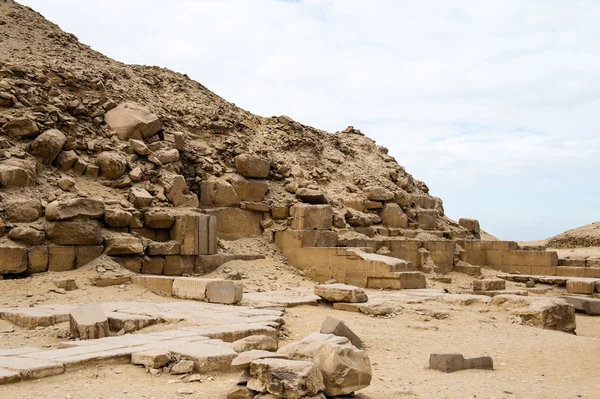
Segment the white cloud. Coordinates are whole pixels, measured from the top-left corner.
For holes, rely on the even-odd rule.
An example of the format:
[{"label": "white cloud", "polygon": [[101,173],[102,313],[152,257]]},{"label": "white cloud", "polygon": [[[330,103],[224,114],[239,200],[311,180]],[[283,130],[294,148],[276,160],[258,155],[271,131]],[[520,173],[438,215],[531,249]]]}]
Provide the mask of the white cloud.
[{"label": "white cloud", "polygon": [[[264,115],[284,114],[332,132],[353,124],[390,149],[393,155],[444,200],[450,216],[480,216],[483,227],[506,238],[540,238],[600,218],[600,211],[595,205],[569,206],[563,187],[569,187],[568,197],[574,200],[599,193],[592,185],[599,169],[600,89],[600,4],[593,0],[567,2],[556,0],[506,1],[308,0],[297,2],[271,0],[173,0],[169,2],[150,0],[22,0],[96,49],[122,61],[166,66],[192,76],[220,95],[253,112]],[[514,202],[514,194],[538,200]]]}]

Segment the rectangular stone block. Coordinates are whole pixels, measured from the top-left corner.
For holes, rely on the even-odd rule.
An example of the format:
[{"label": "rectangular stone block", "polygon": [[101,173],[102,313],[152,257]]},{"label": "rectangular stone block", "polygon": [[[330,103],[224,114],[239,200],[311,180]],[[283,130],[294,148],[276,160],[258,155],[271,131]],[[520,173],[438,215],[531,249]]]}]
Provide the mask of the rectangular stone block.
[{"label": "rectangular stone block", "polygon": [[80,268],[90,262],[102,255],[104,251],[104,246],[78,246],[76,250],[76,268]]},{"label": "rectangular stone block", "polygon": [[27,271],[29,274],[45,272],[48,270],[48,259],[49,261],[48,246],[36,246],[28,249],[28,262]]},{"label": "rectangular stone block", "polygon": [[166,296],[172,296],[173,290],[174,278],[170,277],[158,276],[132,276],[131,281],[135,284],[143,287],[156,294]]},{"label": "rectangular stone block", "polygon": [[210,280],[206,287],[206,297],[210,303],[231,304],[235,304],[241,301],[243,297],[243,286],[240,282],[227,280]]},{"label": "rectangular stone block", "polygon": [[220,371],[225,372],[230,371],[232,361],[238,354],[229,347],[198,343],[191,343],[187,342],[179,344],[175,342],[166,342],[164,348],[173,353],[180,355],[184,358],[194,361],[194,371],[198,373],[206,373],[216,371]]},{"label": "rectangular stone block", "polygon": [[557,267],[556,268],[556,276],[575,277],[582,277],[582,278],[586,277],[587,272],[587,268],[581,267],[559,266]]},{"label": "rectangular stone block", "polygon": [[478,250],[465,250],[465,262],[475,265],[486,265],[486,251]]},{"label": "rectangular stone block", "polygon": [[156,239],[156,230],[147,228],[131,228],[130,230],[131,234],[136,235],[155,241]]},{"label": "rectangular stone block", "polygon": [[585,273],[587,278],[600,278],[600,268],[594,267],[587,267]]},{"label": "rectangular stone block", "polygon": [[318,205],[296,204],[291,208],[292,222],[291,229],[302,230],[331,230],[333,217],[333,208],[329,205]]},{"label": "rectangular stone block", "polygon": [[174,255],[176,256],[165,256],[165,265],[163,271],[163,275],[168,276],[180,276],[186,274],[192,274],[194,270],[196,256],[180,256]]},{"label": "rectangular stone block", "polygon": [[73,336],[82,340],[91,339],[97,339],[109,336],[109,327],[107,317],[102,308],[99,304],[88,304],[75,309],[70,312],[70,331]]},{"label": "rectangular stone block", "polygon": [[207,284],[211,281],[210,279],[194,278],[176,278],[173,283],[173,296],[182,299],[188,299],[201,301],[206,298],[206,290]]},{"label": "rectangular stone block", "polygon": [[147,247],[147,251],[148,255],[155,256],[175,255],[179,255],[181,251],[181,246],[179,242],[171,240],[171,241],[162,242],[158,242],[154,241],[149,243]]},{"label": "rectangular stone block", "polygon": [[532,266],[542,266],[547,267],[554,266],[558,266],[558,256],[556,252],[552,251],[535,251],[511,250],[509,251],[505,251],[503,255],[503,264],[509,266],[517,266],[521,265]]},{"label": "rectangular stone block", "polygon": [[557,274],[557,267],[546,267],[532,266],[531,274],[533,275],[544,276],[553,276]]},{"label": "rectangular stone block", "polygon": [[146,255],[142,260],[141,273],[143,274],[158,275],[162,275],[165,264],[165,259],[161,257],[155,256],[150,257]]},{"label": "rectangular stone block", "polygon": [[208,254],[210,255],[217,254],[218,250],[217,246],[218,242],[217,233],[217,218],[214,216],[209,216],[208,243]]},{"label": "rectangular stone block", "polygon": [[568,279],[566,286],[568,292],[574,294],[588,294],[590,295],[594,293],[595,289],[595,281],[591,280],[580,280]]},{"label": "rectangular stone block", "polygon": [[473,285],[473,291],[490,291],[505,290],[506,286],[506,281],[501,279],[485,279],[481,280],[473,280],[472,287]]},{"label": "rectangular stone block", "polygon": [[287,230],[277,232],[275,236],[275,243],[280,248],[296,248],[319,247],[337,247],[338,236],[336,232],[323,230]]},{"label": "rectangular stone block", "polygon": [[180,243],[181,247],[180,255],[195,255],[208,254],[208,237],[209,223],[208,216],[197,214],[189,215],[179,215],[175,217],[175,221],[170,231],[170,238]]},{"label": "rectangular stone block", "polygon": [[558,266],[568,266],[583,267],[587,267],[587,263],[586,259],[568,259],[560,258],[558,261]]},{"label": "rectangular stone block", "polygon": [[76,247],[72,246],[49,246],[49,257],[48,270],[50,271],[59,272],[72,270],[75,268],[76,260]]},{"label": "rectangular stone block", "polygon": [[142,265],[142,259],[136,256],[130,257],[120,257],[114,256],[110,258],[121,265],[120,266],[135,273],[140,273]]},{"label": "rectangular stone block", "polygon": [[15,372],[18,372],[23,380],[30,380],[48,377],[61,374],[65,371],[62,364],[54,362],[35,359],[31,359],[16,357],[0,357],[0,368],[11,370]]},{"label": "rectangular stone block", "polygon": [[27,249],[23,247],[18,247],[14,246],[12,247],[4,246],[0,248],[0,275],[5,274],[14,274],[21,273],[26,271],[28,266],[28,260]]}]

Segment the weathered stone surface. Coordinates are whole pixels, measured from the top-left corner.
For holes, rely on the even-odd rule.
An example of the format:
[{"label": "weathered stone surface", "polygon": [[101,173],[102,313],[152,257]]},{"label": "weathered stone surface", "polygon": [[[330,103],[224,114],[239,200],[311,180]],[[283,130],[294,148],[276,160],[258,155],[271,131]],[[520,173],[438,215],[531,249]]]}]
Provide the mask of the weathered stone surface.
[{"label": "weathered stone surface", "polygon": [[206,290],[206,297],[210,303],[235,304],[241,301],[243,296],[243,286],[240,282],[227,280],[212,280],[207,283]]},{"label": "weathered stone surface", "polygon": [[233,350],[239,353],[244,352],[255,350],[268,351],[276,351],[278,348],[278,343],[276,339],[270,336],[264,335],[253,335],[231,343]]},{"label": "weathered stone surface", "polygon": [[360,212],[353,209],[347,209],[345,216],[347,222],[350,226],[357,227],[368,227],[372,225],[377,224],[381,222],[381,218],[377,214]]},{"label": "weathered stone surface", "polygon": [[170,229],[175,221],[175,217],[172,213],[167,210],[162,209],[153,209],[145,212],[144,217],[144,223],[145,227],[155,229]]},{"label": "weathered stone surface", "polygon": [[410,194],[403,190],[399,190],[394,193],[394,202],[402,207],[406,207],[411,205],[413,201],[412,202],[412,197]]},{"label": "weathered stone surface", "polygon": [[519,316],[524,323],[529,323],[537,327],[573,333],[576,329],[575,308],[563,299],[555,298],[533,297],[510,295],[498,295],[492,298],[491,305],[500,307],[514,309],[514,313]]},{"label": "weathered stone surface", "polygon": [[162,182],[166,192],[167,199],[176,207],[198,207],[199,203],[198,197],[195,193],[191,193],[183,175],[176,175],[171,173],[162,175]]},{"label": "weathered stone surface", "polygon": [[72,291],[77,289],[77,286],[76,281],[70,278],[57,278],[52,281],[54,285],[58,288],[64,289],[66,291]]},{"label": "weathered stone surface", "polygon": [[210,216],[189,213],[184,215],[178,215],[170,231],[170,235],[171,239],[180,243],[181,247],[180,253],[183,255],[200,255],[209,253],[209,237],[210,233],[209,224],[209,220]]},{"label": "weathered stone surface", "polygon": [[572,305],[573,305],[576,311],[583,312],[589,315],[600,315],[600,299],[592,298],[577,296],[563,296],[562,298]]},{"label": "weathered stone surface", "polygon": [[125,102],[105,114],[104,118],[106,122],[116,133],[121,140],[128,140],[132,138],[137,139],[143,139],[148,138],[156,134],[163,127],[158,117],[145,107],[137,103],[131,102]]},{"label": "weathered stone surface", "polygon": [[143,156],[147,156],[151,154],[151,151],[142,140],[132,139],[130,139],[129,142],[132,150],[136,153]]},{"label": "weathered stone surface", "polygon": [[505,290],[506,286],[506,281],[502,279],[484,279],[480,280],[473,280],[473,291],[488,291]]},{"label": "weathered stone surface", "polygon": [[165,266],[162,273],[166,276],[175,276],[188,275],[192,274],[194,269],[195,263],[195,256],[180,256],[177,255],[173,256],[165,256]]},{"label": "weathered stone surface", "polygon": [[304,230],[329,230],[332,228],[333,212],[333,208],[329,205],[315,205],[297,204],[291,208],[290,213],[293,218],[291,228],[293,229]]},{"label": "weathered stone surface", "polygon": [[394,193],[388,190],[383,187],[377,186],[372,186],[364,189],[364,193],[369,200],[374,201],[382,201],[382,202],[394,200]]},{"label": "weathered stone surface", "polygon": [[289,399],[299,399],[305,396],[315,395],[324,389],[323,377],[318,367],[312,362],[281,359],[260,359],[252,362],[250,366],[250,373],[251,377],[247,385],[249,389],[264,393],[270,393],[279,397]]},{"label": "weathered stone surface", "polygon": [[131,363],[137,365],[141,365],[147,368],[154,368],[154,369],[162,367],[168,364],[170,360],[170,352],[166,350],[162,349],[153,349],[148,351],[133,353],[132,356]]},{"label": "weathered stone surface", "polygon": [[201,182],[201,191],[200,204],[208,206],[239,206],[240,201],[234,188],[231,184],[224,180],[216,178]]},{"label": "weathered stone surface", "polygon": [[100,169],[102,176],[110,180],[115,180],[121,177],[125,171],[127,167],[127,161],[120,153],[111,151],[104,151],[97,156],[96,160]]},{"label": "weathered stone surface", "polygon": [[48,270],[57,272],[73,270],[75,268],[76,256],[76,248],[72,246],[49,246],[49,253]]},{"label": "weathered stone surface", "polygon": [[68,151],[61,151],[58,155],[55,160],[55,164],[58,169],[62,171],[66,171],[70,169],[74,166],[78,159],[77,154],[72,149]]},{"label": "weathered stone surface", "polygon": [[328,316],[321,326],[320,333],[323,334],[332,334],[338,336],[347,338],[353,345],[359,349],[362,349],[363,343],[361,339],[349,328],[348,328],[344,322],[329,316]]},{"label": "weathered stone surface", "polygon": [[211,281],[210,279],[194,278],[176,278],[173,283],[173,296],[182,299],[189,299],[203,301],[206,297],[206,290],[207,284]]},{"label": "weathered stone surface", "polygon": [[28,260],[27,273],[31,274],[36,273],[47,272],[48,268],[49,255],[47,246],[36,246],[28,249]]},{"label": "weathered stone surface", "polygon": [[480,225],[478,221],[479,220],[473,219],[472,219],[463,218],[459,219],[459,224],[468,230],[476,234],[481,232],[480,231]]},{"label": "weathered stone surface", "polygon": [[6,123],[3,127],[5,129],[11,134],[18,137],[27,138],[32,138],[36,137],[39,133],[39,129],[36,122],[26,117],[19,118],[15,118]]},{"label": "weathered stone surface", "polygon": [[229,390],[227,395],[227,399],[253,399],[255,396],[254,392],[245,386],[235,385]]},{"label": "weathered stone surface", "polygon": [[167,343],[164,348],[170,351],[194,362],[194,371],[200,373],[207,373],[213,371],[221,371],[223,372],[230,371],[232,361],[238,354],[226,345],[214,345],[205,343],[201,342]]},{"label": "weathered stone surface", "polygon": [[65,371],[63,365],[59,363],[47,360],[23,358],[15,356],[10,356],[8,357],[0,357],[0,368],[11,370],[20,374],[23,380],[30,380],[43,378],[61,374]]},{"label": "weathered stone surface", "polygon": [[178,162],[180,157],[179,151],[176,149],[162,149],[164,150],[160,150],[155,153],[156,158],[164,165],[175,162]]},{"label": "weathered stone surface", "polygon": [[269,185],[268,181],[264,180],[246,179],[240,175],[236,175],[230,179],[230,183],[233,187],[239,200],[242,201],[248,201],[259,202],[263,200],[269,189]]},{"label": "weathered stone surface", "polygon": [[33,199],[29,199],[13,200],[4,204],[7,220],[11,222],[32,222],[40,218],[42,214],[42,205],[40,199],[31,198]]},{"label": "weathered stone surface", "polygon": [[420,229],[427,230],[435,230],[437,225],[437,211],[430,209],[424,209],[417,212],[417,218],[418,224]]},{"label": "weathered stone surface", "polygon": [[347,338],[328,334],[312,333],[300,341],[292,343],[280,349],[279,353],[287,354],[291,359],[312,361],[317,365],[322,373],[325,386],[324,393],[328,396],[337,396],[349,394],[369,386],[372,376],[370,361],[365,352],[356,348]]},{"label": "weathered stone surface", "polygon": [[256,155],[248,154],[240,154],[235,159],[236,168],[238,173],[239,174],[245,177],[256,178],[264,178],[268,177],[270,168],[270,163],[266,160]]},{"label": "weathered stone surface", "polygon": [[181,248],[181,244],[176,241],[168,241],[164,242],[153,242],[149,243],[147,247],[147,251],[148,255],[155,256],[175,255],[180,254]]},{"label": "weathered stone surface", "polygon": [[493,370],[493,359],[489,356],[473,358],[465,358],[460,354],[431,354],[429,361],[429,368],[439,371],[448,373],[468,369],[476,369]]},{"label": "weathered stone surface", "polygon": [[567,292],[574,294],[587,294],[589,295],[594,293],[595,289],[596,281],[592,280],[585,280],[569,279],[566,284]]},{"label": "weathered stone surface", "polygon": [[133,221],[134,217],[131,213],[120,208],[110,208],[106,210],[104,215],[104,219],[107,226],[112,227],[125,227],[129,226]]},{"label": "weathered stone surface", "polygon": [[44,232],[29,226],[17,226],[10,230],[8,234],[8,238],[16,242],[19,242],[30,246],[43,244],[45,240],[45,234]]},{"label": "weathered stone surface", "polygon": [[194,362],[190,360],[182,360],[177,363],[171,368],[170,374],[174,375],[187,374],[192,373],[194,370]]},{"label": "weathered stone surface", "polygon": [[324,194],[319,190],[312,189],[308,188],[301,188],[296,191],[296,198],[305,203],[312,204],[326,204],[327,200]]},{"label": "weathered stone surface", "polygon": [[206,210],[206,213],[211,215],[216,216],[217,234],[218,238],[226,240],[236,240],[241,238],[254,237],[258,236],[262,234],[262,226],[261,228],[262,215],[260,214],[237,208],[232,208],[218,208]]},{"label": "weathered stone surface", "polygon": [[314,286],[314,294],[319,296],[325,300],[331,302],[363,303],[368,301],[368,298],[365,292],[361,289],[357,287],[343,284],[323,284]]},{"label": "weathered stone surface", "polygon": [[88,339],[96,339],[106,337],[109,335],[109,329],[108,320],[102,308],[99,304],[88,304],[75,309],[70,312],[70,330],[72,335],[83,340]]},{"label": "weathered stone surface", "polygon": [[141,273],[144,274],[157,275],[161,275],[163,271],[165,263],[165,259],[158,256],[154,256],[150,257],[146,255],[142,260]]},{"label": "weathered stone surface", "polygon": [[0,247],[0,275],[5,274],[15,274],[25,272],[27,269],[28,264],[27,255],[27,249],[23,247],[4,245]]},{"label": "weathered stone surface", "polygon": [[287,355],[269,351],[261,350],[250,350],[248,351],[244,351],[237,356],[232,362],[232,367],[236,370],[246,370],[250,367],[250,363],[256,360],[263,359],[275,358],[282,359],[289,359]]},{"label": "weathered stone surface", "polygon": [[148,191],[142,188],[134,187],[130,189],[129,200],[136,208],[144,208],[149,206],[154,198]]},{"label": "weathered stone surface", "polygon": [[[9,369],[0,368],[0,385],[2,385],[17,382],[21,380],[21,377],[19,372],[8,370]],[[253,396],[249,398],[252,399]]]},{"label": "weathered stone surface", "polygon": [[130,279],[134,284],[139,285],[158,295],[169,296],[173,296],[173,289],[174,279],[173,277],[159,276],[134,276]]},{"label": "weathered stone surface", "polygon": [[95,246],[78,246],[77,249],[76,268],[79,268],[83,266],[102,255],[104,252],[104,247],[99,245]]},{"label": "weathered stone surface", "polygon": [[31,154],[37,157],[45,164],[51,164],[57,157],[61,151],[67,140],[66,136],[61,131],[54,129],[43,132],[31,143]]},{"label": "weathered stone surface", "polygon": [[383,207],[379,214],[381,218],[383,224],[388,227],[395,228],[408,228],[408,218],[399,205],[395,203],[386,203]]},{"label": "weathered stone surface", "polygon": [[27,160],[10,158],[0,162],[0,186],[7,189],[23,187],[30,187],[35,185],[35,180],[37,173],[37,167],[34,162]]},{"label": "weathered stone surface", "polygon": [[138,238],[132,236],[126,235],[128,236],[122,235],[124,236],[117,236],[105,239],[105,251],[107,255],[140,255],[144,254],[144,247],[142,241]]},{"label": "weathered stone surface", "polygon": [[76,198],[67,200],[50,202],[47,207],[45,215],[47,220],[54,221],[59,221],[71,219],[76,217],[83,218],[99,218],[103,216],[105,212],[105,207],[103,202],[88,198]]}]

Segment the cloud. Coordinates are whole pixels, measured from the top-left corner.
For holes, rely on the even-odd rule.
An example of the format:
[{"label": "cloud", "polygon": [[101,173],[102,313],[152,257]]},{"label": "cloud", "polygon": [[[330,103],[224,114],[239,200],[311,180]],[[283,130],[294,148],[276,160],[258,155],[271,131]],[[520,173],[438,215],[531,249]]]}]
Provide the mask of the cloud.
[{"label": "cloud", "polygon": [[353,124],[384,145],[416,177],[427,182],[433,194],[443,198],[450,217],[479,216],[484,228],[506,239],[542,238],[600,218],[600,209],[585,198],[598,194],[596,173],[600,168],[600,112],[600,57],[596,48],[600,35],[600,4],[592,0],[570,2],[551,0],[488,2],[484,1],[330,0],[281,1],[277,0],[173,0],[167,3],[156,0],[54,0],[21,0],[96,49],[116,59],[127,62],[165,66],[190,75],[221,96],[253,112],[267,116],[283,114],[332,132]]}]

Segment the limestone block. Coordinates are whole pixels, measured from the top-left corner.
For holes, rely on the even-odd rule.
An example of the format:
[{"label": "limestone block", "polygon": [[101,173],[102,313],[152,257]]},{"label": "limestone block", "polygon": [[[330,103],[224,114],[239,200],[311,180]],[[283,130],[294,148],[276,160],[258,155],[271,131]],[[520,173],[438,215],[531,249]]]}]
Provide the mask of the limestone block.
[{"label": "limestone block", "polygon": [[173,255],[177,255],[181,253],[181,245],[179,242],[171,240],[172,241],[160,242],[156,242],[154,241],[149,243],[147,247],[147,251],[148,255],[155,256]]},{"label": "limestone block", "polygon": [[429,361],[429,368],[439,371],[449,373],[462,370],[471,369],[476,369],[493,370],[493,359],[488,356],[472,358],[464,358],[464,356],[460,354],[431,354]]},{"label": "limestone block", "polygon": [[76,268],[79,268],[83,266],[92,261],[100,256],[104,253],[104,246],[79,246],[75,248],[77,252],[76,257]]},{"label": "limestone block", "polygon": [[473,291],[490,291],[505,290],[506,286],[506,281],[502,279],[486,279],[480,280],[476,279],[478,280],[473,280],[472,287],[473,285]]},{"label": "limestone block", "polygon": [[154,154],[159,161],[164,165],[175,162],[178,162],[180,157],[179,151],[176,149],[163,149],[158,151]]},{"label": "limestone block", "polygon": [[154,197],[146,190],[138,187],[134,187],[130,189],[129,200],[136,208],[144,208],[150,206],[151,203]]},{"label": "limestone block", "polygon": [[90,339],[97,339],[109,336],[109,329],[108,320],[102,308],[99,304],[88,304],[75,309],[70,312],[70,330],[72,335],[83,340]]},{"label": "limestone block", "polygon": [[363,290],[357,287],[343,284],[323,284],[314,286],[314,294],[322,298],[327,301],[332,302],[361,303],[368,301],[368,296]]},{"label": "limestone block", "polygon": [[216,217],[217,236],[221,239],[226,240],[236,240],[242,238],[256,237],[262,235],[262,226],[261,228],[262,215],[257,213],[237,208],[215,208],[206,210],[206,213]]},{"label": "limestone block", "polygon": [[247,202],[243,201],[245,202],[241,202],[241,209],[248,210],[248,211],[264,213],[268,214],[270,211],[270,206],[266,204],[258,202]]},{"label": "limestone block", "polygon": [[269,184],[267,180],[246,179],[239,175],[235,175],[230,181],[231,186],[233,186],[238,199],[242,201],[261,202],[264,198],[269,190]]},{"label": "limestone block", "polygon": [[47,360],[23,358],[15,356],[10,356],[8,357],[0,357],[0,368],[11,370],[20,374],[23,380],[30,380],[43,378],[61,374],[65,372],[63,364]]},{"label": "limestone block", "polygon": [[353,345],[359,349],[362,349],[363,343],[361,339],[349,328],[348,328],[344,322],[329,316],[328,316],[323,323],[320,330],[320,334],[332,334],[338,336],[347,338]]},{"label": "limestone block", "polygon": [[250,363],[250,378],[247,385],[249,389],[264,393],[269,393],[284,398],[295,399],[299,399],[306,396],[311,396],[315,395],[324,389],[323,376],[320,370],[313,362],[270,358],[272,359],[259,359]]},{"label": "limestone block", "polygon": [[175,278],[173,285],[173,296],[182,299],[188,299],[201,301],[206,298],[206,292],[207,284],[211,281],[210,279],[194,278]]},{"label": "limestone block", "polygon": [[58,288],[63,289],[66,291],[72,291],[77,289],[77,286],[76,281],[70,278],[57,278],[52,281],[54,285]]},{"label": "limestone block", "polygon": [[148,138],[156,134],[163,127],[158,117],[145,107],[137,103],[131,102],[126,102],[107,112],[104,116],[105,121],[116,133],[121,140],[128,140],[132,138],[137,139],[143,139]]},{"label": "limestone block", "polygon": [[569,279],[566,284],[567,292],[574,294],[594,294],[596,281],[592,280],[583,280]]},{"label": "limestone block", "polygon": [[329,205],[318,205],[296,204],[290,210],[291,215],[293,218],[291,228],[299,230],[331,230],[333,217],[333,208]]},{"label": "limestone block", "polygon": [[49,255],[47,246],[36,246],[30,247],[27,251],[28,260],[27,273],[29,274],[45,272],[48,270],[48,260]]},{"label": "limestone block", "polygon": [[109,238],[105,239],[105,253],[108,255],[144,255],[144,245],[140,239],[129,235],[122,235]]},{"label": "limestone block", "polygon": [[48,221],[61,221],[77,217],[82,218],[101,218],[105,212],[105,207],[103,202],[89,198],[75,198],[62,201],[54,201],[47,205],[45,216]]},{"label": "limestone block", "polygon": [[223,345],[215,345],[199,342],[172,342],[165,343],[164,348],[170,351],[194,362],[194,371],[198,373],[207,373],[213,371],[219,371],[226,372],[230,371],[232,360],[237,357],[237,353],[227,346]]},{"label": "limestone block", "polygon": [[223,206],[227,207],[232,206],[239,206],[240,202],[239,198],[233,186],[225,180],[216,178],[201,182],[201,189],[200,204],[207,206]]},{"label": "limestone block", "polygon": [[144,225],[146,228],[157,229],[170,229],[175,221],[175,217],[172,213],[167,210],[163,209],[153,209],[145,212],[144,215]]},{"label": "limestone block", "polygon": [[141,286],[156,294],[171,297],[173,292],[174,277],[156,276],[132,276],[131,280],[133,284]]},{"label": "limestone block", "polygon": [[165,187],[166,195],[167,199],[176,207],[198,207],[199,203],[198,196],[194,193],[190,192],[186,182],[184,176],[171,174],[167,174],[162,177],[162,182]]},{"label": "limestone block", "polygon": [[165,256],[165,265],[163,271],[163,275],[168,276],[180,276],[186,274],[192,274],[194,269],[195,261],[195,256]]},{"label": "limestone block", "polygon": [[161,257],[157,256],[145,256],[142,260],[141,274],[162,275],[165,263],[165,259]]},{"label": "limestone block", "polygon": [[59,154],[61,151],[67,140],[66,136],[60,131],[56,129],[51,129],[40,134],[32,143],[30,153],[40,159],[45,164],[50,165]]},{"label": "limestone block", "polygon": [[263,351],[276,351],[278,348],[278,343],[276,339],[270,336],[264,335],[252,335],[233,342],[232,345],[233,350],[239,353],[256,350]]},{"label": "limestone block", "polygon": [[209,302],[213,303],[230,304],[235,304],[241,301],[243,297],[243,286],[240,282],[227,280],[210,280],[206,287],[206,296]]},{"label": "limestone block", "polygon": [[480,231],[480,225],[478,221],[479,220],[473,219],[472,219],[463,218],[459,219],[459,225],[460,225],[466,229],[476,234],[481,232]]},{"label": "limestone block", "polygon": [[138,352],[132,353],[131,363],[137,365],[141,365],[147,368],[151,368],[155,369],[160,368],[165,366],[169,363],[170,359],[170,352],[166,350],[162,349],[153,349],[146,351],[142,352]]},{"label": "limestone block", "polygon": [[26,117],[22,117],[20,118],[15,118],[11,120],[4,124],[3,128],[13,135],[18,137],[27,138],[34,138],[39,134],[39,130],[36,122]]},{"label": "limestone block", "polygon": [[394,193],[388,190],[383,187],[377,186],[371,186],[364,189],[364,193],[369,200],[374,201],[380,201],[385,202],[394,200]]},{"label": "limestone block", "polygon": [[235,163],[238,174],[246,177],[263,179],[268,177],[270,168],[270,162],[256,155],[250,154],[240,154],[235,159]]},{"label": "limestone block", "polygon": [[326,396],[337,396],[346,395],[369,386],[372,378],[371,364],[366,352],[358,349],[346,338],[328,334],[312,333],[300,341],[292,343],[280,349],[279,353],[287,354],[292,359],[311,359],[313,363],[317,365],[322,373],[325,387],[323,391]]},{"label": "limestone block", "polygon": [[8,189],[23,187],[30,187],[35,185],[35,180],[38,169],[36,163],[28,160],[10,158],[0,162],[0,187]]},{"label": "limestone block", "polygon": [[76,248],[73,246],[48,246],[49,252],[49,257],[48,270],[51,271],[57,272],[73,270],[75,268],[76,252]]},{"label": "limestone block", "polygon": [[37,245],[42,245],[45,241],[45,232],[33,227],[24,225],[26,226],[16,226],[10,230],[8,234],[8,238],[12,241],[22,243],[28,246]]},{"label": "limestone block", "polygon": [[24,199],[9,201],[4,204],[4,209],[6,213],[6,217],[9,222],[34,222],[42,216],[42,205],[40,200],[34,198],[32,199]]},{"label": "limestone block", "polygon": [[425,209],[435,209],[436,203],[436,202],[435,198],[425,194],[412,194],[412,201],[418,206]]},{"label": "limestone block", "polygon": [[269,351],[261,350],[250,350],[241,352],[232,362],[232,369],[237,370],[242,370],[247,371],[249,368],[251,363],[256,360],[265,359],[277,358],[278,359],[290,359],[287,355]]},{"label": "limestone block", "polygon": [[381,218],[383,224],[388,227],[395,228],[408,228],[408,218],[399,205],[395,203],[386,203],[383,207],[379,214]]},{"label": "limestone block", "polygon": [[28,264],[27,249],[23,247],[4,245],[0,247],[0,275],[5,274],[15,274],[24,272],[27,270]]},{"label": "limestone block", "polygon": [[437,211],[430,209],[425,210],[419,210],[417,214],[417,218],[418,224],[420,229],[427,230],[435,230],[437,225]]},{"label": "limestone block", "polygon": [[209,242],[211,233],[210,228],[210,216],[199,214],[189,214],[175,216],[175,221],[170,231],[170,238],[180,243],[181,247],[181,255],[204,255],[209,254],[210,247]]},{"label": "limestone block", "polygon": [[107,226],[112,227],[126,227],[130,226],[133,221],[134,217],[131,213],[120,208],[110,208],[105,211],[104,219]]}]

